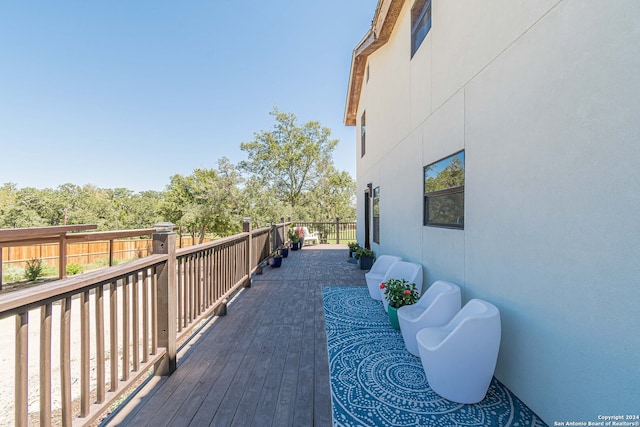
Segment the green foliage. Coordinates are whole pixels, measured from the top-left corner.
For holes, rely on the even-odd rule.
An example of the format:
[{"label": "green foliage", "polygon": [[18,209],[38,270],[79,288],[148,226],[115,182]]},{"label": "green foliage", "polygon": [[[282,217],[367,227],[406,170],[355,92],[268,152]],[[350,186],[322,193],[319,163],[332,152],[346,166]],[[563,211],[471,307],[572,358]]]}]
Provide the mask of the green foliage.
[{"label": "green foliage", "polygon": [[355,253],[355,258],[358,259],[363,256],[368,256],[372,258],[375,258],[375,254],[373,250],[367,249],[363,247],[358,247]]},{"label": "green foliage", "polygon": [[276,107],[270,114],[275,117],[276,122],[272,131],[262,131],[254,134],[254,141],[241,143],[241,150],[248,152],[248,160],[241,163],[243,169],[261,182],[267,192],[273,193],[274,197],[293,209],[303,201],[304,195],[313,191],[332,166],[331,154],[339,141],[330,139],[330,130],[313,121],[298,127],[296,114],[280,112]]},{"label": "green foliage", "polygon": [[162,219],[159,210],[162,193],[151,191],[147,191],[137,194],[123,188],[109,189],[101,189],[91,185],[79,186],[65,183],[54,190],[48,189],[39,190],[31,187],[19,189],[13,183],[7,183],[0,187],[0,228],[18,228],[72,224],[96,224],[99,230],[106,230],[148,228]]},{"label": "green foliage", "polygon": [[288,228],[287,235],[289,240],[293,243],[297,243],[299,242],[299,238],[298,234],[294,225],[293,224]]},{"label": "green foliage", "polygon": [[193,174],[185,177],[178,174],[173,176],[165,194],[165,200],[162,208],[165,218],[181,227],[193,236],[199,236],[200,244],[207,233],[213,233],[219,236],[225,236],[240,231],[241,222],[243,215],[240,203],[240,189],[241,178],[235,167],[224,158],[219,161],[219,169],[195,169]]},{"label": "green foliage", "polygon": [[32,281],[36,280],[44,275],[44,266],[42,260],[39,258],[32,258],[26,262],[24,272],[24,276],[27,280]]},{"label": "green foliage", "polygon": [[426,168],[425,174],[429,176],[425,181],[425,192],[431,192],[464,185],[464,168],[462,161],[459,157],[452,157],[448,162],[447,166],[434,176],[433,173],[436,166],[440,164],[439,162]]},{"label": "green foliage", "polygon": [[405,305],[413,304],[418,301],[419,295],[415,283],[408,283],[408,281],[404,279],[390,279],[380,285],[381,288],[384,289],[385,296],[389,302],[390,307],[398,308]]},{"label": "green foliage", "polygon": [[360,247],[359,243],[355,242],[349,242],[348,245],[350,252],[357,252]]},{"label": "green foliage", "polygon": [[4,284],[17,282],[23,279],[25,275],[24,268],[20,267],[16,265],[8,264],[4,264],[2,271],[2,281]]},{"label": "green foliage", "polygon": [[18,228],[72,224],[96,224],[98,230],[108,230],[148,228],[161,221],[170,221],[179,226],[181,231],[202,239],[205,235],[224,236],[241,231],[242,217],[250,217],[254,228],[289,217],[304,221],[333,221],[337,216],[343,221],[355,221],[355,182],[347,172],[337,170],[333,165],[332,154],[338,142],[330,137],[331,131],[314,120],[298,125],[296,115],[273,110],[275,122],[273,130],[256,132],[254,141],[241,144],[241,149],[247,153],[249,159],[234,167],[225,157],[219,160],[216,169],[196,169],[189,176],[174,175],[163,192],[147,191],[135,193],[125,188],[103,189],[89,184],[81,186],[69,183],[61,185],[55,189],[18,188],[13,182],[0,185],[0,228]]},{"label": "green foliage", "polygon": [[83,272],[83,266],[77,263],[71,263],[66,265],[66,275],[69,276],[75,275],[79,274]]}]

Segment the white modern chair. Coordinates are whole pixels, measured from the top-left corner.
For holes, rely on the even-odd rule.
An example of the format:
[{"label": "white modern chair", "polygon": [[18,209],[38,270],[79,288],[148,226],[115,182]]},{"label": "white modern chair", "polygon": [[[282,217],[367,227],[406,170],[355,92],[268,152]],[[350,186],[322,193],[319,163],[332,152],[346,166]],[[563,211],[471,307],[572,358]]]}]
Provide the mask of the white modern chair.
[{"label": "white modern chair", "polygon": [[433,391],[448,400],[466,404],[476,403],[484,399],[494,374],[501,339],[501,324],[499,311],[494,305],[479,299],[471,299],[446,326],[421,329],[416,336],[421,360],[428,382]]},{"label": "white modern chair", "polygon": [[365,275],[365,277],[370,295],[374,300],[382,300],[379,286],[391,266],[397,262],[401,261],[401,257],[390,255],[379,255],[370,270]]},{"label": "white modern chair", "polygon": [[307,227],[302,227],[304,238],[304,244],[311,244],[312,240],[315,244],[319,244],[319,240],[318,233],[316,232],[310,232]]},{"label": "white modern chair", "polygon": [[461,293],[460,289],[457,285],[443,281],[437,281],[432,284],[415,304],[403,306],[398,309],[398,318],[401,331],[407,350],[415,356],[419,356],[418,345],[416,339],[416,334],[422,329],[427,327],[442,326],[448,323],[461,309]]},{"label": "white modern chair", "polygon": [[[411,283],[415,283],[419,295],[422,295],[423,274],[422,269],[422,265],[410,262],[402,261],[398,261],[397,263],[393,264],[387,272],[382,280],[384,282],[389,279],[404,279]],[[388,313],[388,301],[384,294],[384,290],[378,286],[378,290],[383,303],[384,308]]]}]

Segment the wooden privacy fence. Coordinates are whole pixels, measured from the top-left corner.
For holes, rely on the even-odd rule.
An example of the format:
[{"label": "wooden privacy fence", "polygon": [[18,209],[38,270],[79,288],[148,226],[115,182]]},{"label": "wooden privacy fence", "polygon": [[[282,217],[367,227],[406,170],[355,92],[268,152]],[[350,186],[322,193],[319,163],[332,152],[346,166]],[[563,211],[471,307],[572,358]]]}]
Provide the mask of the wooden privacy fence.
[{"label": "wooden privacy fence", "polygon": [[[65,426],[86,424],[96,421],[108,406],[151,369],[155,375],[169,375],[176,369],[177,341],[186,337],[197,324],[225,305],[228,298],[241,287],[250,287],[251,275],[257,266],[277,245],[277,239],[286,237],[287,222],[252,231],[246,219],[242,233],[215,241],[180,249],[176,249],[176,236],[170,229],[155,231],[152,236],[152,255],[128,263],[91,272],[32,288],[13,292],[0,297],[0,321],[3,327],[12,317],[15,323],[14,402],[14,425],[26,426],[29,422],[29,413],[39,412],[39,424],[44,427],[59,422]],[[79,378],[78,384],[72,383],[71,378]],[[71,403],[79,399],[78,409]]]},{"label": "wooden privacy fence", "polygon": [[[80,243],[67,243],[67,264],[74,263],[85,265],[105,259],[107,266],[111,254],[114,262],[141,258],[151,254],[152,239],[141,239],[93,241]],[[54,243],[9,247],[3,248],[2,261],[5,265],[16,265],[23,268],[27,261],[34,258],[38,258],[49,264],[59,267],[59,243]],[[195,240],[191,236],[181,236],[182,247],[194,245]],[[211,239],[205,239],[205,243]]]}]

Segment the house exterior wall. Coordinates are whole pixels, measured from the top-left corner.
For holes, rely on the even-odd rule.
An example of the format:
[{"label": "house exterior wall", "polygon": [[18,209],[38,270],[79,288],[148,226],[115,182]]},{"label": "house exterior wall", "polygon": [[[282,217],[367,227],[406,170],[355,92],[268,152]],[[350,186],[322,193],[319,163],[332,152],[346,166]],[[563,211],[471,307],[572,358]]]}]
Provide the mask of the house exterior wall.
[{"label": "house exterior wall", "polygon": [[[640,405],[638,382],[640,375],[640,227],[640,78],[640,1],[622,0],[605,4],[593,0],[460,2],[432,0],[432,28],[416,54],[410,60],[410,1],[406,2],[389,41],[368,57],[371,78],[362,86],[358,117],[366,110],[367,120],[366,154],[357,163],[359,242],[364,238],[363,194],[368,183],[380,188],[381,241],[371,247],[379,254],[395,254],[423,265],[426,286],[441,278],[462,286],[464,302],[476,297],[492,302],[501,310],[503,334],[496,376],[548,423],[572,421],[598,421],[598,415],[636,414]],[[465,230],[423,226],[423,166],[465,149]]]}]

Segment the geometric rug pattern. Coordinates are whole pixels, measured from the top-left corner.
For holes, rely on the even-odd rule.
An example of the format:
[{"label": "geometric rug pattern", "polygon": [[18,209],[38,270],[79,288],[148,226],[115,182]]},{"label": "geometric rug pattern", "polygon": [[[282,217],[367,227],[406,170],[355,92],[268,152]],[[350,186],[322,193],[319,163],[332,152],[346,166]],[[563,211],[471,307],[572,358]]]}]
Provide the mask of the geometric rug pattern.
[{"label": "geometric rug pattern", "polygon": [[323,287],[323,295],[329,358],[333,419],[333,426],[435,426],[439,427],[472,426],[518,427],[523,426],[541,427],[547,425],[494,377],[484,401],[472,405],[460,404],[446,400],[432,391],[428,384],[420,359],[406,351],[400,331],[393,329],[383,308],[382,303],[370,298],[367,287]]}]

